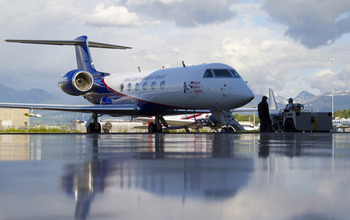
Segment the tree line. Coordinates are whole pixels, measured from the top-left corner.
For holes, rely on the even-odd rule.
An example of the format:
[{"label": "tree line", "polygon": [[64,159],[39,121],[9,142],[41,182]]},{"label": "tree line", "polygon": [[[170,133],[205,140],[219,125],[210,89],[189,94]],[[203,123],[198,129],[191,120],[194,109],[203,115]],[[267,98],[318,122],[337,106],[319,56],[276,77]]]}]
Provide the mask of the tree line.
[{"label": "tree line", "polygon": [[334,116],[336,117],[343,118],[350,118],[350,109],[347,110],[345,109],[341,110],[338,110],[334,112]]},{"label": "tree line", "polygon": [[[247,122],[249,121],[252,122],[254,121],[254,116],[252,115],[241,114],[235,113],[234,115],[237,121],[242,122],[242,121]],[[256,113],[255,120],[255,124],[261,123],[260,122],[259,118]]]}]

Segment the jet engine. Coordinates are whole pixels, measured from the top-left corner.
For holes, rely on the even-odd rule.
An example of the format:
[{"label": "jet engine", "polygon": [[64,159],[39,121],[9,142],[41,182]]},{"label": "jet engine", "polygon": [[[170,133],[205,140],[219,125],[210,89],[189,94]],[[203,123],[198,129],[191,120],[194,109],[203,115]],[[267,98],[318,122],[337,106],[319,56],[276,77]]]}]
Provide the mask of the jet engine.
[{"label": "jet engine", "polygon": [[84,70],[73,70],[63,75],[61,79],[58,84],[61,89],[66,93],[70,95],[76,96],[83,95],[91,91],[93,87],[94,83],[94,79],[91,73],[88,72]]}]

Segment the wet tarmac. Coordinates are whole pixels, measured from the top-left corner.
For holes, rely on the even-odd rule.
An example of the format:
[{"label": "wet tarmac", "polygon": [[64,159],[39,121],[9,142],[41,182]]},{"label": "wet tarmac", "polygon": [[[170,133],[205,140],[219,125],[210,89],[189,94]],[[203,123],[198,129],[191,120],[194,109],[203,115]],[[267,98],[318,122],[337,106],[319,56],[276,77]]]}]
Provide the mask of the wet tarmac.
[{"label": "wet tarmac", "polygon": [[350,209],[350,134],[344,133],[240,134],[112,134],[98,135],[76,134],[36,134],[18,135],[4,134],[0,135],[0,219],[168,219],[269,219],[307,220],[342,219],[349,219]]}]

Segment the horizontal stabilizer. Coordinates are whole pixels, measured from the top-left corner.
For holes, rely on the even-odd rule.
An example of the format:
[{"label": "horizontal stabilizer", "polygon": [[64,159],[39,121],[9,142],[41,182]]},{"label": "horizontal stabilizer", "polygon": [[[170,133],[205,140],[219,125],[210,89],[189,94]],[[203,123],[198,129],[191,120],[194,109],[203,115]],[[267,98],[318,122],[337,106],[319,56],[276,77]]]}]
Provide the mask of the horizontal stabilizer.
[{"label": "horizontal stabilizer", "polygon": [[[66,45],[77,46],[81,45],[85,43],[85,41],[81,40],[25,40],[11,39],[7,39],[6,42],[19,43],[34,44],[38,44],[57,45]],[[103,48],[114,49],[132,49],[132,47],[123,46],[110,44],[101,43],[89,41],[88,44],[89,47]]]}]

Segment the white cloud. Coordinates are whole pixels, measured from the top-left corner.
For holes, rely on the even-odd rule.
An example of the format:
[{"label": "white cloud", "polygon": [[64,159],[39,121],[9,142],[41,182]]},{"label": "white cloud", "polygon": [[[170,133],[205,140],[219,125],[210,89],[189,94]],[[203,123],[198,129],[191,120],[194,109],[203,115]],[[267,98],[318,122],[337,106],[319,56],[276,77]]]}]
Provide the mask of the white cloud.
[{"label": "white cloud", "polygon": [[127,0],[126,3],[127,6],[137,6],[151,4],[160,3],[168,5],[175,3],[180,3],[186,1],[184,0]]},{"label": "white cloud", "polygon": [[331,70],[330,69],[326,69],[314,73],[311,77],[306,77],[306,81],[307,79],[309,81],[312,88],[314,88],[318,89],[322,91],[331,91],[332,89],[333,74]]},{"label": "white cloud", "polygon": [[182,0],[146,0],[140,1],[128,0],[125,5],[130,9],[134,11],[145,16],[155,19],[168,21],[175,22],[176,25],[182,27],[194,27],[196,26],[214,23],[218,23],[230,20],[234,15],[234,14],[230,9],[232,2],[228,0],[221,0],[217,1],[207,0],[188,0],[184,1]]},{"label": "white cloud", "polygon": [[321,70],[316,72],[309,77],[307,77],[304,79],[310,82],[311,89],[312,87],[321,91],[332,91],[332,90],[336,91],[349,90],[350,80],[350,69],[346,68],[340,71],[333,70],[328,68],[328,69]]},{"label": "white cloud", "polygon": [[347,0],[338,0],[328,1],[310,0],[306,1],[300,0],[286,0],[282,1],[276,0],[267,0],[263,3],[263,7],[273,19],[287,26],[286,35],[289,36],[295,40],[310,48],[316,48],[322,45],[330,44],[343,35],[350,32],[350,17],[349,13],[350,9],[350,2]]},{"label": "white cloud", "polygon": [[136,13],[132,12],[129,12],[129,11],[126,7],[122,6],[115,6],[111,5],[106,7],[103,3],[99,3],[94,9],[91,15],[87,17],[86,22],[91,25],[100,26],[125,26],[136,27],[144,25],[153,25],[158,24],[159,26],[159,22],[151,22],[145,21],[139,17]]}]

